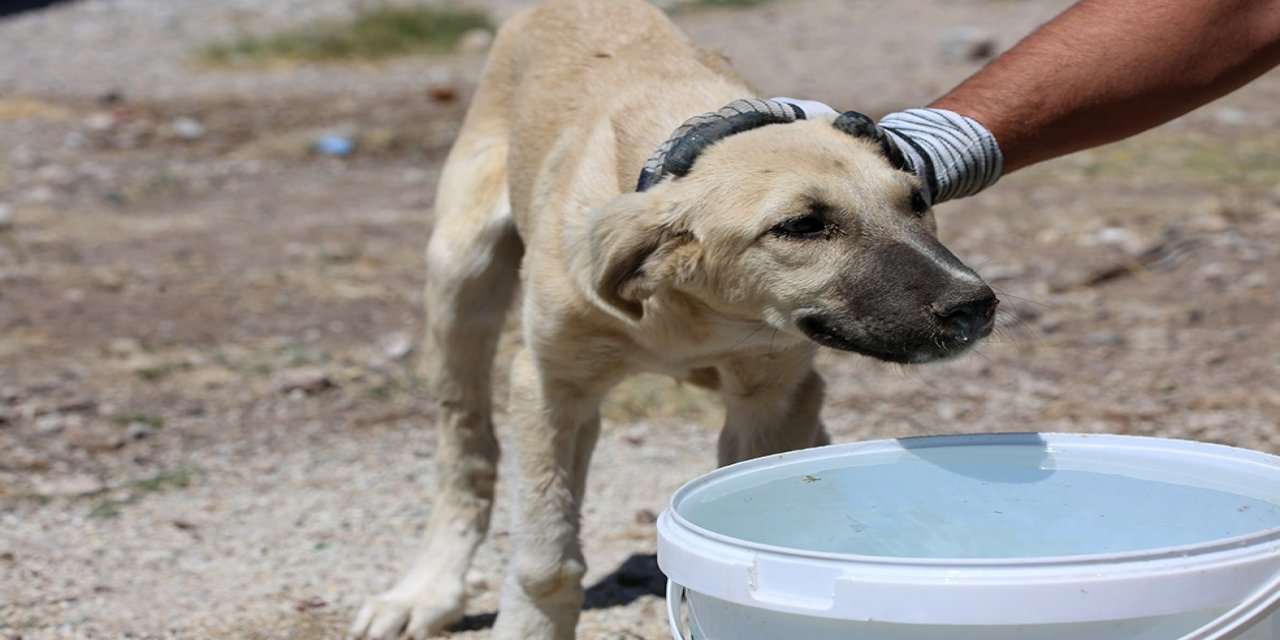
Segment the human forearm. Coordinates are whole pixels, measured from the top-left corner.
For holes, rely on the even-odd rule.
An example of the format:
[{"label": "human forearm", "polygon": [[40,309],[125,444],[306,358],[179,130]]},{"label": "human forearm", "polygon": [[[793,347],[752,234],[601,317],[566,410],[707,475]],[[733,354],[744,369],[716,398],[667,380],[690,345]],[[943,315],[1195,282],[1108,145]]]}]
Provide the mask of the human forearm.
[{"label": "human forearm", "polygon": [[962,113],[986,125],[1000,143],[1006,173],[1046,159],[1124,138],[1176,117],[1237,88],[1280,63],[1280,3],[1275,0],[1082,0],[930,106]]}]

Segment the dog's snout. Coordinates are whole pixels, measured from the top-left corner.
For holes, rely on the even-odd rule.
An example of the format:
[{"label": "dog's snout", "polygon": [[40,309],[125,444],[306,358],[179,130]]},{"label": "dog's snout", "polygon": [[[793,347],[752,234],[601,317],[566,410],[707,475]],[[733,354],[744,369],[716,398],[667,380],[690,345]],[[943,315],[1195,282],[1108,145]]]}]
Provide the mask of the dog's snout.
[{"label": "dog's snout", "polygon": [[998,301],[994,293],[987,287],[976,295],[960,300],[933,303],[932,310],[942,330],[946,333],[965,339],[984,336],[992,327]]}]

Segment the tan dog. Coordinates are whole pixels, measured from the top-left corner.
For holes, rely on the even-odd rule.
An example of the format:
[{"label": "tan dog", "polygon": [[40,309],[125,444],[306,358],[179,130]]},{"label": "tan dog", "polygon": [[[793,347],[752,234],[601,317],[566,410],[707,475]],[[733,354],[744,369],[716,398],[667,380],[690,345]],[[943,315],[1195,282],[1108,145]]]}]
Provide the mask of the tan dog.
[{"label": "tan dog", "polygon": [[754,93],[720,59],[696,48],[656,9],[636,0],[555,0],[510,19],[497,37],[482,82],[442,174],[428,256],[426,359],[430,392],[438,403],[437,493],[422,553],[393,589],[368,601],[351,630],[356,638],[426,637],[461,618],[465,605],[464,574],[488,528],[499,454],[491,420],[490,371],[500,331],[518,282],[523,286],[523,349],[512,364],[511,409],[517,464],[514,551],[492,637],[505,640],[572,639],[583,597],[579,521],[588,464],[599,431],[601,399],[622,378],[640,371],[662,372],[720,389],[727,413],[718,448],[720,464],[828,442],[819,415],[824,386],[811,361],[819,344],[897,362],[923,362],[952,356],[990,332],[996,299],[989,288],[936,241],[933,217],[921,203],[917,178],[892,166],[880,144],[829,118],[757,127],[705,144],[684,173],[639,192],[631,192],[645,160],[684,119]]}]

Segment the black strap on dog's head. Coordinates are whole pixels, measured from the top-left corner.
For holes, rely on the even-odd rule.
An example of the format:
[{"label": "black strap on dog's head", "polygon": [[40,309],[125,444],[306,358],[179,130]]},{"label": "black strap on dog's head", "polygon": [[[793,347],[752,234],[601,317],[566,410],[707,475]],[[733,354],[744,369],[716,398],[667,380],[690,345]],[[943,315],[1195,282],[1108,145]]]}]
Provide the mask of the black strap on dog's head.
[{"label": "black strap on dog's head", "polygon": [[893,167],[903,171],[911,172],[912,168],[906,157],[896,143],[890,139],[889,134],[869,117],[864,114],[854,111],[846,111],[838,116],[833,123],[836,129],[854,136],[868,139],[876,143],[882,153],[888,160]]},{"label": "black strap on dog's head", "polygon": [[786,123],[804,119],[806,114],[798,107],[789,103],[760,99],[739,99],[716,111],[693,117],[683,123],[659,148],[642,169],[636,191],[644,191],[668,176],[680,177],[688,174],[699,155],[713,143],[732,135],[771,124]]}]

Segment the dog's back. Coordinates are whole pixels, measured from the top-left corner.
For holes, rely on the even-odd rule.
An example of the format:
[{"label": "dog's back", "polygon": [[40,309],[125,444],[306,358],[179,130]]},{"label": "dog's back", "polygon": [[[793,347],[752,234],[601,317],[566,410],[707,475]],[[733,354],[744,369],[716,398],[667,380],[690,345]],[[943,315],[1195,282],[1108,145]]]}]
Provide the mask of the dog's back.
[{"label": "dog's back", "polygon": [[671,23],[663,12],[642,0],[552,0],[513,17],[500,29],[482,85],[498,89],[478,95],[476,111],[502,111],[509,128],[511,155],[508,164],[511,202],[518,226],[525,228],[546,167],[560,164],[565,157],[582,158],[581,150],[590,145],[607,145],[608,162],[615,167],[618,183],[599,195],[608,197],[633,188],[640,167],[661,141],[690,114],[712,110],[737,97],[754,94],[720,56],[697,47]]}]

